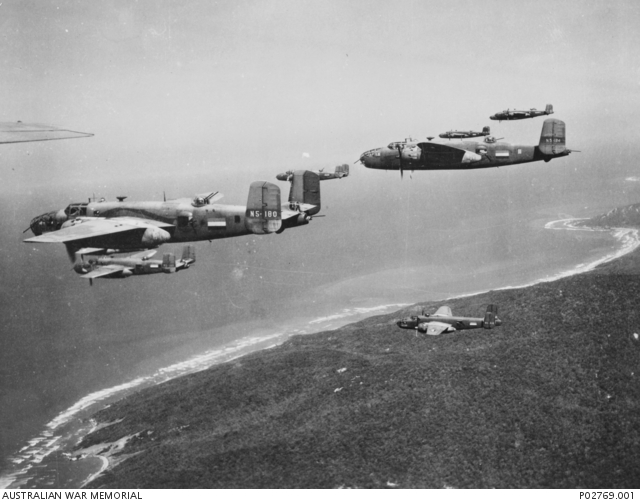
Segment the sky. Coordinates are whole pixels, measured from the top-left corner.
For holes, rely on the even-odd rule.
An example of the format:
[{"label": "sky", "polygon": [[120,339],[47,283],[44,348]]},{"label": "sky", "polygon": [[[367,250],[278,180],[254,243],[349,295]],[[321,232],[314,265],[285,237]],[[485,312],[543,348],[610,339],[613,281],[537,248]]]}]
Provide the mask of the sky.
[{"label": "sky", "polygon": [[[12,410],[11,417],[0,417],[0,440],[16,430],[17,420],[55,412],[106,380],[118,385],[119,372],[135,368],[140,352],[151,355],[154,348],[180,345],[170,334],[193,332],[246,315],[259,318],[276,304],[260,304],[267,296],[300,299],[315,287],[388,268],[429,263],[442,272],[487,267],[517,267],[520,224],[527,230],[533,220],[592,215],[640,200],[640,188],[623,180],[640,174],[635,148],[640,138],[640,3],[633,1],[327,1],[104,1],[2,0],[0,7],[0,120],[43,123],[95,134],[90,138],[0,146],[0,315],[6,330],[0,367],[11,386],[0,386],[0,410]],[[283,170],[332,168],[346,162],[352,167],[346,180],[322,182],[323,218],[278,236],[247,237],[197,245],[198,262],[192,269],[160,283],[158,278],[137,278],[88,286],[72,272],[63,247],[24,245],[22,233],[32,217],[91,197],[128,196],[130,200],[159,200],[218,190],[226,195],[221,203],[245,204],[250,182],[274,179]],[[452,129],[479,129],[490,124],[493,134],[513,143],[538,144],[542,119],[497,123],[487,117],[506,108],[543,108],[553,103],[556,117],[567,122],[567,147],[582,151],[555,161],[493,170],[404,174],[376,172],[354,163],[364,151],[409,137],[421,139]],[[8,367],[25,357],[22,367]]]},{"label": "sky", "polygon": [[[318,167],[356,160],[361,152],[396,139],[436,135],[444,130],[479,128],[490,123],[487,116],[505,108],[541,108],[554,101],[557,118],[566,118],[569,147],[586,149],[605,134],[616,144],[637,131],[633,111],[640,107],[639,33],[640,9],[636,2],[444,2],[235,1],[231,2],[123,1],[11,1],[0,4],[0,59],[3,68],[0,83],[4,97],[0,120],[49,123],[96,134],[95,139],[52,148],[68,149],[72,159],[52,159],[41,173],[66,186],[78,180],[93,187],[112,189],[113,180],[177,175],[184,172],[218,175],[226,183],[238,181],[237,173],[260,174],[267,168]],[[538,143],[539,123],[531,121],[507,124],[492,123],[493,131],[509,141]],[[31,170],[4,178],[4,190],[14,193],[15,186],[32,186]]]}]

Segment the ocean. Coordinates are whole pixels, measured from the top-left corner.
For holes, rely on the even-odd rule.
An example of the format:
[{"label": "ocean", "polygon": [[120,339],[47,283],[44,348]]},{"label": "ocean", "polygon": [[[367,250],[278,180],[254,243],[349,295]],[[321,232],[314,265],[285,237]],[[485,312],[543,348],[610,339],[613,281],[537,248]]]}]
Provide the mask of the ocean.
[{"label": "ocean", "polygon": [[[92,288],[71,271],[63,249],[12,242],[2,244],[7,260],[1,293],[3,305],[2,357],[0,487],[78,487],[101,469],[104,461],[93,455],[71,460],[72,445],[95,426],[88,418],[92,413],[133,391],[280,343],[289,337],[336,328],[372,315],[394,312],[416,303],[529,284],[579,272],[632,250],[639,244],[637,230],[587,230],[572,226],[574,219],[590,217],[639,199],[640,185],[629,170],[619,169],[603,177],[598,168],[557,166],[551,163],[465,173],[417,173],[401,181],[396,173],[376,173],[356,168],[346,180],[322,182],[323,218],[315,218],[310,225],[275,236],[251,236],[196,245],[198,261],[191,269],[172,275],[97,281]],[[33,205],[4,199],[2,211],[27,216]],[[18,219],[3,222],[3,231],[18,236],[25,222]]]}]

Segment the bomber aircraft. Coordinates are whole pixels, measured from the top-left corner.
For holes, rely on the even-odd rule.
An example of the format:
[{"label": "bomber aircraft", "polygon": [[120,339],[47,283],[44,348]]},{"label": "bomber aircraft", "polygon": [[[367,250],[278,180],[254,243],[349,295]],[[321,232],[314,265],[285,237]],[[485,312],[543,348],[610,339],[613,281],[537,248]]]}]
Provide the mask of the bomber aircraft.
[{"label": "bomber aircraft", "polygon": [[94,136],[92,134],[57,128],[52,126],[37,124],[29,124],[18,121],[16,122],[0,122],[0,144],[29,142],[88,137]]},{"label": "bomber aircraft", "polygon": [[281,233],[287,228],[308,224],[314,215],[321,211],[319,175],[310,171],[294,172],[288,204],[281,205],[280,190],[277,185],[264,181],[253,182],[250,186],[247,206],[215,204],[223,196],[215,191],[197,195],[192,199],[188,198],[164,201],[125,202],[126,197],[120,196],[116,202],[96,201],[92,199],[84,203],[73,203],[62,210],[45,213],[32,219],[29,227],[35,236],[24,241],[31,243],[61,243],[65,245],[71,261],[76,262],[76,252],[84,248],[100,249],[106,251],[129,252],[155,248],[167,242],[187,242],[218,239],[253,234]]},{"label": "bomber aircraft", "polygon": [[517,120],[533,118],[544,115],[549,115],[553,114],[553,107],[551,104],[547,104],[544,111],[538,111],[537,109],[533,108],[529,110],[512,110],[508,109],[501,112],[498,112],[490,117],[491,120],[496,120],[500,121],[505,120]]},{"label": "bomber aircraft", "polygon": [[373,149],[363,153],[359,159],[368,169],[399,170],[402,177],[403,170],[430,170],[473,169],[503,166],[540,161],[548,162],[552,159],[569,155],[573,151],[565,147],[565,123],[557,119],[546,119],[543,124],[539,144],[535,146],[513,145],[488,136],[481,140],[467,140],[449,141],[445,143],[435,142],[430,138],[426,141],[408,140],[390,143],[387,147]]},{"label": "bomber aircraft", "polygon": [[[335,167],[335,171],[333,173],[329,172],[324,172],[324,168],[316,172],[320,176],[320,181],[332,179],[340,179],[344,177],[348,177],[349,173],[349,164],[344,164]],[[295,171],[290,170],[283,173],[276,175],[276,178],[281,181],[291,181],[295,172]]]},{"label": "bomber aircraft", "polygon": [[450,307],[446,306],[442,306],[433,314],[424,314],[424,310],[421,316],[413,316],[404,319],[397,322],[398,327],[405,329],[412,329],[428,335],[439,335],[443,333],[448,333],[460,330],[479,328],[491,329],[502,324],[502,321],[497,317],[498,307],[495,305],[489,305],[486,310],[484,318],[474,318],[453,316]]},{"label": "bomber aircraft", "polygon": [[490,126],[485,126],[481,132],[477,131],[463,131],[451,130],[446,132],[439,135],[440,138],[455,139],[467,138],[485,136],[490,136]]},{"label": "bomber aircraft", "polygon": [[157,250],[147,250],[134,254],[125,255],[113,253],[106,253],[104,249],[94,248],[85,248],[78,250],[75,254],[75,261],[73,269],[83,278],[89,279],[91,286],[95,278],[126,278],[133,275],[145,275],[159,273],[172,273],[189,268],[191,264],[195,263],[195,248],[192,244],[183,247],[182,258],[178,261],[173,253],[164,253],[162,260],[152,260],[151,258]]}]

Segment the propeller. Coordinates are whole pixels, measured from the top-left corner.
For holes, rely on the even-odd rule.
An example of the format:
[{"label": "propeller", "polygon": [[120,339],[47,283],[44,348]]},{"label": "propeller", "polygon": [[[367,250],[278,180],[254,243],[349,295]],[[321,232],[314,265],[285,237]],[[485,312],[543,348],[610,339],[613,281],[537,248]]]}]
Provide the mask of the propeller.
[{"label": "propeller", "polygon": [[403,170],[402,151],[402,146],[398,144],[397,143],[396,148],[398,152],[399,162],[399,167],[401,178],[402,180],[403,178]]}]

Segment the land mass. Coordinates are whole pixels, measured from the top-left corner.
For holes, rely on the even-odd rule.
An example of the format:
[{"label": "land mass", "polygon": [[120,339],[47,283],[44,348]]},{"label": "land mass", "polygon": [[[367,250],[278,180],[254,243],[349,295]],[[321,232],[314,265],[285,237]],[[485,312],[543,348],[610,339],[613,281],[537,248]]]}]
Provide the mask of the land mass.
[{"label": "land mass", "polygon": [[[524,288],[501,290],[445,301],[457,315],[481,316],[487,304],[498,304],[503,325],[492,330],[473,330],[432,337],[398,329],[394,321],[417,311],[417,307],[371,318],[335,330],[295,337],[281,345],[135,393],[99,412],[94,419],[105,426],[88,435],[77,448],[89,452],[99,446],[101,455],[109,457],[111,466],[87,487],[117,488],[277,488],[386,487],[417,488],[468,487],[635,488],[640,480],[640,339],[640,249],[632,253],[589,272]],[[639,204],[588,221],[597,226],[640,225]],[[432,312],[444,302],[427,302],[419,305]]]}]

